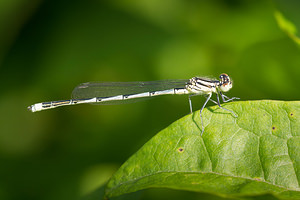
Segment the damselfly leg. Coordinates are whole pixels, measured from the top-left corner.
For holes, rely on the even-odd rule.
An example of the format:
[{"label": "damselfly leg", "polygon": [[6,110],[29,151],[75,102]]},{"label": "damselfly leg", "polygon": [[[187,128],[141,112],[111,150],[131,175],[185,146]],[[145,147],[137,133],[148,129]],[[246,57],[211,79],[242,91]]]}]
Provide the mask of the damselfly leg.
[{"label": "damselfly leg", "polygon": [[225,95],[221,92],[219,92],[221,96],[222,100],[224,103],[235,100],[235,99],[239,99],[241,98],[235,97],[230,98]]},{"label": "damselfly leg", "polygon": [[216,93],[217,98],[217,102],[213,102],[215,103],[222,109],[230,112],[236,117],[238,116],[232,111],[228,109],[224,108],[220,105],[220,102],[218,93]]},{"label": "damselfly leg", "polygon": [[202,129],[201,136],[203,135],[204,130],[204,126],[202,116],[202,112],[206,105],[209,100],[211,99],[212,93],[209,93],[205,102],[202,107],[200,111],[200,116],[202,125]]},{"label": "damselfly leg", "polygon": [[[204,127],[202,115],[202,112],[209,100],[210,101],[214,103],[220,107],[218,108],[220,108],[227,111],[232,113],[235,116],[233,117],[237,117],[237,115],[231,110],[225,108],[221,106],[220,101],[219,94],[220,94],[223,101],[224,102],[226,102],[231,101],[235,99],[240,99],[237,97],[230,98],[226,96],[220,92],[220,93],[216,93],[217,101],[211,99],[212,95],[212,93],[208,94],[208,95],[205,102],[200,110],[200,116],[202,128],[201,136],[202,136],[204,131]],[[189,105],[191,113],[193,112],[192,108],[192,104],[191,97],[193,96],[197,96],[200,94],[193,94],[188,96],[189,101]],[[227,98],[227,100],[224,99]]]}]

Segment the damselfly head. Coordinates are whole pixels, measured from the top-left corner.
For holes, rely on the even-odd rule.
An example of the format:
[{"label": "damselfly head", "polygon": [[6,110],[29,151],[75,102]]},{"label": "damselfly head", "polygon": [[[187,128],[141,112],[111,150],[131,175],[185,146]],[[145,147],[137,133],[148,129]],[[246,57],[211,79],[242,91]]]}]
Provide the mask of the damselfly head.
[{"label": "damselfly head", "polygon": [[231,81],[229,76],[226,74],[224,73],[219,76],[220,80],[220,89],[222,92],[226,92],[230,90],[232,87],[232,81]]}]

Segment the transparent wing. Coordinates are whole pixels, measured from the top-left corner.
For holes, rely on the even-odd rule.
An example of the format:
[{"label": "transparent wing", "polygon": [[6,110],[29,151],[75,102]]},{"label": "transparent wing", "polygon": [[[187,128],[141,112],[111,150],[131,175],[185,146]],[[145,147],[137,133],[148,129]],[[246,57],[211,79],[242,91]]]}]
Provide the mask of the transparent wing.
[{"label": "transparent wing", "polygon": [[[185,88],[185,85],[189,82],[188,78],[187,80],[163,80],[159,81],[139,82],[93,82],[83,83],[74,88],[72,95],[72,99],[81,99],[97,97],[110,97],[120,95],[124,95],[137,94],[146,92],[159,91],[171,89],[176,88]],[[144,98],[141,98],[133,100],[126,100],[111,102],[100,103],[102,104],[115,104],[132,102],[141,99],[146,99]]]}]

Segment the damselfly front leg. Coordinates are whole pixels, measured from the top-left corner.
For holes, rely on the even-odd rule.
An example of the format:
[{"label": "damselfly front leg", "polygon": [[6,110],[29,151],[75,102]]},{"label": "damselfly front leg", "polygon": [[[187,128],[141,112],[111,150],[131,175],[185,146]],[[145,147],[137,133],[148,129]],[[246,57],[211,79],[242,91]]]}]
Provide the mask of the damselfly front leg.
[{"label": "damselfly front leg", "polygon": [[220,94],[222,99],[224,103],[235,100],[235,99],[239,99],[241,98],[235,97],[230,98],[225,95],[221,92],[218,93]]}]

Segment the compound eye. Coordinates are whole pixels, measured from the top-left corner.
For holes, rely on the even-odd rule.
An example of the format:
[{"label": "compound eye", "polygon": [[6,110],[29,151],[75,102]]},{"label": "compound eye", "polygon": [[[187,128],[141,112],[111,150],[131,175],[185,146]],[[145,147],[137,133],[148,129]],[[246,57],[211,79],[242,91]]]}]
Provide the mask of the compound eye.
[{"label": "compound eye", "polygon": [[221,83],[220,87],[221,91],[225,92],[229,91],[232,87],[232,82],[230,80],[229,76],[226,74],[224,73],[220,75],[220,83]]},{"label": "compound eye", "polygon": [[222,82],[229,82],[230,80],[229,76],[226,74],[224,73],[219,76],[219,77]]}]

